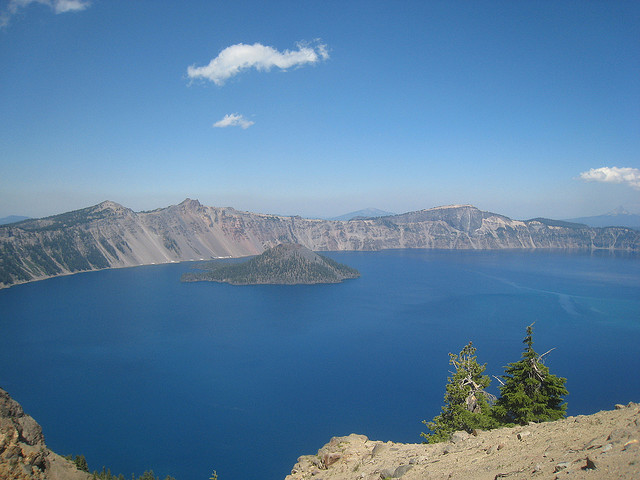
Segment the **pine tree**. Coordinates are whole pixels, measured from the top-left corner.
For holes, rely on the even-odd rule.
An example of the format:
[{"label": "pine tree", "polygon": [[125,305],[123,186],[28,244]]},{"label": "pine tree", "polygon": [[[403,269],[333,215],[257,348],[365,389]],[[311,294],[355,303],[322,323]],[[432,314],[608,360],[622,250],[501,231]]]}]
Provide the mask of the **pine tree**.
[{"label": "pine tree", "polygon": [[432,433],[421,433],[422,437],[426,438],[429,443],[435,443],[448,440],[451,434],[456,431],[463,430],[470,432],[474,429],[489,429],[495,427],[497,423],[490,414],[490,407],[489,402],[493,398],[484,390],[491,384],[488,375],[483,375],[486,365],[479,365],[475,355],[475,349],[470,341],[458,355],[449,353],[451,365],[457,370],[449,377],[444,398],[445,404],[442,408],[442,413],[434,418],[431,422],[423,421]]},{"label": "pine tree", "polygon": [[504,382],[500,389],[501,396],[494,407],[493,411],[496,418],[503,422],[525,424],[529,422],[540,422],[560,419],[564,417],[567,406],[562,397],[569,394],[565,386],[566,378],[558,377],[549,373],[549,368],[544,365],[542,360],[551,350],[542,355],[538,355],[534,350],[532,337],[533,323],[526,328],[526,335],[523,341],[525,345],[521,360],[505,367],[505,373],[502,377]]},{"label": "pine tree", "polygon": [[84,455],[77,455],[74,459],[75,464],[78,469],[85,472],[89,472],[88,464]]}]

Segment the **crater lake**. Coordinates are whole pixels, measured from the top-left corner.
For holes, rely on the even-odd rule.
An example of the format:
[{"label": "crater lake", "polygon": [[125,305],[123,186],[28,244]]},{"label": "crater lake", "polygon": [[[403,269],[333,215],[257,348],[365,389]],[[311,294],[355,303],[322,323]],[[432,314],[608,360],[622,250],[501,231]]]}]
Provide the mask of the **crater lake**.
[{"label": "crater lake", "polygon": [[[430,420],[440,412],[449,369],[448,352],[456,353],[472,340],[480,363],[487,363],[486,374],[500,376],[506,364],[520,359],[526,326],[534,322],[534,347],[539,354],[556,348],[544,358],[552,373],[567,378],[569,415],[589,414],[640,398],[640,256],[617,252],[396,250],[376,252],[331,252],[322,254],[359,270],[362,277],[339,284],[286,286],[278,285],[236,286],[209,282],[181,283],[179,278],[197,264],[183,263],[108,270],[61,277],[0,290],[0,385],[42,425],[47,446],[58,454],[84,454],[92,471],[105,467],[128,478],[151,468],[160,479],[169,474],[179,480],[207,480],[215,469],[221,480],[284,479],[300,455],[313,454],[332,437],[358,432],[376,440],[419,443],[424,419]],[[490,391],[498,394],[497,381],[493,380]]]}]

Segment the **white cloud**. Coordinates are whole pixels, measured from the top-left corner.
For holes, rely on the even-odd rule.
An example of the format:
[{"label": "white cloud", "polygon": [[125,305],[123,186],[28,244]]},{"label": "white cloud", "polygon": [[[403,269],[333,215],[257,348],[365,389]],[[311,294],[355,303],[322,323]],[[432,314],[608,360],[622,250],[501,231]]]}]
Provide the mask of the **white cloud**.
[{"label": "white cloud", "polygon": [[90,0],[10,0],[4,11],[0,13],[0,27],[6,27],[9,23],[10,18],[21,10],[34,3],[45,5],[49,7],[57,14],[73,11],[80,11],[90,7]]},{"label": "white cloud", "polygon": [[284,70],[293,67],[316,63],[329,57],[326,45],[320,44],[313,46],[306,44],[297,44],[297,50],[287,50],[280,52],[272,47],[257,43],[250,45],[240,43],[223,49],[216,58],[212,59],[208,65],[199,67],[193,65],[188,67],[188,76],[192,79],[207,79],[220,86],[229,78],[236,75],[242,71],[252,68],[261,71],[268,71],[274,67]]},{"label": "white cloud", "polygon": [[91,3],[87,0],[53,0],[53,7],[56,13],[62,13],[72,11],[80,11],[86,9]]},{"label": "white cloud", "polygon": [[627,184],[636,189],[640,189],[640,169],[628,167],[602,167],[600,168],[593,168],[580,174],[580,178],[586,181],[593,181],[613,183],[622,183]]},{"label": "white cloud", "polygon": [[224,128],[234,126],[238,126],[242,128],[242,129],[246,129],[253,125],[255,122],[247,120],[241,115],[237,113],[225,115],[223,119],[213,124],[213,127],[218,128]]}]

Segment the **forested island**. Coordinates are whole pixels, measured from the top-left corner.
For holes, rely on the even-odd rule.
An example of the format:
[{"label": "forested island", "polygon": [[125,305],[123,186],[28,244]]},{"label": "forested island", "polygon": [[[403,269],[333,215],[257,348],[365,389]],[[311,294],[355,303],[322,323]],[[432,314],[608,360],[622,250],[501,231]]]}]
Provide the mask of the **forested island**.
[{"label": "forested island", "polygon": [[186,273],[180,279],[185,282],[204,281],[224,282],[236,285],[269,284],[305,284],[338,283],[346,279],[355,278],[360,276],[358,271],[324,256],[319,255],[300,244],[284,243],[269,249],[260,255],[242,263],[230,264],[217,261],[207,262],[197,266],[202,271]]}]

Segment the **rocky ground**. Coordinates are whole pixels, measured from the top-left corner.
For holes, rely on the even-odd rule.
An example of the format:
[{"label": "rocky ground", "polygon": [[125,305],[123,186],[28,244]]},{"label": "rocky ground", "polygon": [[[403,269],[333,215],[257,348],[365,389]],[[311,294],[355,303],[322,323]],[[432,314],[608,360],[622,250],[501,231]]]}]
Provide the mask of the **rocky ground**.
[{"label": "rocky ground", "polygon": [[79,471],[73,463],[54,453],[46,447],[41,427],[33,418],[25,413],[20,405],[12,399],[4,390],[0,389],[0,480],[87,480],[91,478],[89,474]]},{"label": "rocky ground", "polygon": [[369,440],[366,436],[353,434],[345,437],[335,437],[314,455],[301,456],[286,480],[375,480],[400,478],[404,480],[448,479],[566,479],[640,479],[640,404],[630,402],[627,406],[619,405],[612,411],[603,411],[592,415],[571,417],[558,421],[477,432],[473,435],[462,432],[455,433],[450,442],[430,445],[420,444],[404,444]]}]

